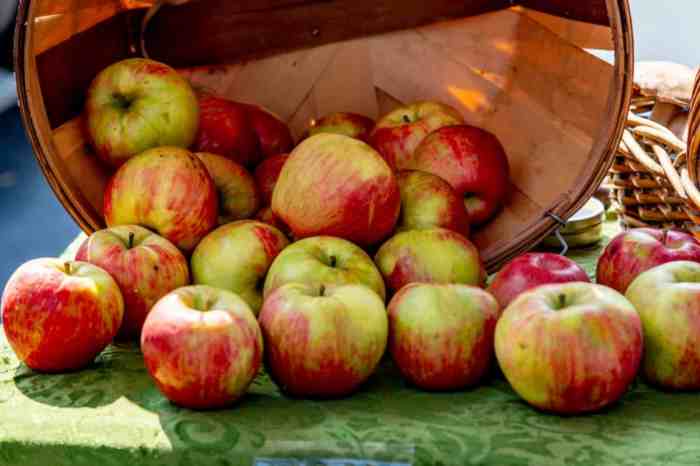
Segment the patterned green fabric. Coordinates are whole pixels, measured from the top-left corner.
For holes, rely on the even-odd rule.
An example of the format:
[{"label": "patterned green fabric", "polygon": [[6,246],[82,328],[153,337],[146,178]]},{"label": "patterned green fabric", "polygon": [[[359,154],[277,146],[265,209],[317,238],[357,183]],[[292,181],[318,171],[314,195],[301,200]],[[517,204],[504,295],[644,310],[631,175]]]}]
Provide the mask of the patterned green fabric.
[{"label": "patterned green fabric", "polygon": [[[521,402],[497,373],[480,388],[454,393],[435,394],[420,392],[404,384],[388,360],[362,391],[349,399],[334,401],[293,400],[283,397],[264,374],[257,378],[248,395],[236,406],[224,411],[196,412],[171,406],[150,382],[137,347],[110,347],[87,370],[63,375],[39,375],[20,365],[0,335],[0,465],[44,466],[201,465],[377,465],[382,464],[451,465],[483,464],[500,465],[699,465],[700,457],[700,395],[662,393],[639,383],[618,403],[600,414],[566,418],[539,413]],[[600,248],[570,254],[592,272]],[[311,461],[293,461],[289,458],[305,458]],[[344,459],[339,462],[318,460]]]}]

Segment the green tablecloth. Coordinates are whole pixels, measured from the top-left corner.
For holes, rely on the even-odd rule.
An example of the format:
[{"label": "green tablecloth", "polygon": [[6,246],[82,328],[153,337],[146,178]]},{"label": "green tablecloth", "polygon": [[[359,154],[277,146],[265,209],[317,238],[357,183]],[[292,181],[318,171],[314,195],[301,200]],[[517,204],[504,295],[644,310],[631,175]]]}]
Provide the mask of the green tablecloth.
[{"label": "green tablecloth", "polygon": [[[437,395],[418,391],[403,383],[390,363],[386,361],[364,390],[349,399],[334,401],[293,400],[283,397],[265,375],[259,376],[242,402],[227,411],[197,412],[171,406],[159,393],[149,379],[138,351],[135,347],[109,347],[90,368],[76,373],[50,376],[37,374],[19,364],[4,339],[0,336],[0,465],[92,466],[157,465],[267,465],[370,464],[462,465],[471,464],[514,465],[700,465],[700,395],[661,393],[638,382],[621,401],[602,413],[581,417],[565,418],[539,413],[520,401],[501,377],[495,376],[478,389]],[[592,273],[599,249],[570,254]],[[290,458],[313,458],[317,461],[294,461]]]}]

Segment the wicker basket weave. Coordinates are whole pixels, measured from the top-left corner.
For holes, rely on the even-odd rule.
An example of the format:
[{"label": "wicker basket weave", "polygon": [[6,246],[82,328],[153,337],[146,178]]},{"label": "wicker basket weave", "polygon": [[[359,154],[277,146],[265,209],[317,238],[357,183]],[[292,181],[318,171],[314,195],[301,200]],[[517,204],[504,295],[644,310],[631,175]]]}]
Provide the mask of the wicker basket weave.
[{"label": "wicker basket weave", "polygon": [[608,182],[613,202],[616,206],[622,226],[626,228],[643,227],[670,228],[680,229],[700,235],[700,192],[697,187],[697,175],[693,157],[688,157],[685,143],[670,130],[664,126],[640,115],[648,112],[655,103],[655,98],[638,96],[633,99],[625,130],[613,164]]}]

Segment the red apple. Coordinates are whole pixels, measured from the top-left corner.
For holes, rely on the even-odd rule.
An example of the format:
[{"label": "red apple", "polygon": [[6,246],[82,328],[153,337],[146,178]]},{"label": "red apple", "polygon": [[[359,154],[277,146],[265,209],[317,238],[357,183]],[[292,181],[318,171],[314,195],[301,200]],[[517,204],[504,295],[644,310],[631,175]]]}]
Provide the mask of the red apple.
[{"label": "red apple", "polygon": [[219,208],[218,221],[219,225],[252,217],[260,207],[260,196],[253,176],[241,165],[220,155],[200,152],[195,154],[204,164],[213,180],[219,196]]},{"label": "red apple", "polygon": [[481,286],[485,280],[486,274],[477,249],[470,241],[454,231],[440,228],[423,230],[413,230],[399,233],[382,245],[375,256],[375,261],[389,288],[396,292],[406,285],[413,282],[438,283],[446,284],[451,283]]},{"label": "red apple", "polygon": [[155,302],[171,291],[189,283],[189,271],[187,261],[180,251],[169,241],[140,226],[124,225],[97,231],[85,240],[76,254],[76,260],[92,263],[108,272],[115,280],[121,291],[124,301],[124,315],[117,338],[123,340],[138,339],[145,319]]},{"label": "red apple", "polygon": [[464,200],[471,224],[480,224],[490,219],[503,204],[508,193],[509,185],[509,166],[507,157],[503,148],[496,136],[482,129],[466,125],[461,125],[442,128],[429,135],[420,145],[413,154],[409,154],[398,168],[420,170],[434,174],[446,180]]},{"label": "red apple", "polygon": [[281,171],[289,156],[289,154],[278,154],[267,158],[256,167],[254,174],[257,186],[262,198],[263,204],[269,206],[272,201],[272,193],[279,177]]},{"label": "red apple", "polygon": [[340,237],[364,246],[376,243],[387,237],[395,226],[400,211],[400,194],[394,175],[384,160],[369,145],[350,137],[334,134],[320,134],[304,140],[292,153],[283,168],[273,193],[272,210],[292,231],[296,238],[325,235]]},{"label": "red apple", "polygon": [[191,286],[177,289],[157,302],[145,322],[141,339],[141,347],[147,369],[161,392],[172,402],[183,407],[198,409],[221,408],[232,404],[242,396],[257,374],[262,363],[263,343],[260,328],[251,310],[243,300],[233,293],[206,286]]},{"label": "red apple", "polygon": [[118,285],[106,271],[89,263],[46,258],[26,262],[12,275],[6,285],[0,305],[4,330],[9,343],[19,359],[32,369],[45,372],[59,372],[79,369],[89,364],[112,340],[117,333],[122,320],[124,304]]},{"label": "red apple", "polygon": [[85,121],[89,139],[99,157],[111,166],[119,166],[131,157],[151,148],[162,146],[176,146],[186,148],[194,141],[198,126],[199,112],[196,96],[189,83],[172,68],[152,60],[134,58],[121,61],[110,66],[99,73],[88,90],[85,108]]},{"label": "red apple", "polygon": [[311,136],[323,133],[331,133],[340,134],[367,142],[369,141],[369,136],[375,125],[374,120],[361,114],[346,112],[337,112],[313,121],[309,129],[309,135]]},{"label": "red apple", "polygon": [[266,299],[259,318],[266,345],[266,366],[271,376],[284,392],[296,397],[330,398],[346,396],[355,391],[374,371],[386,348],[388,327],[387,316],[383,302],[375,292],[361,285],[348,285],[331,287],[293,283],[278,288]]},{"label": "red apple", "polygon": [[497,324],[495,335],[495,350],[500,367],[514,390],[526,401],[539,409],[561,414],[577,414],[598,410],[619,399],[636,376],[643,348],[641,320],[632,304],[619,293],[607,287],[581,282],[563,284],[544,285],[522,294],[507,307]]},{"label": "red apple", "polygon": [[269,268],[275,258],[288,244],[287,238],[277,229],[269,225],[254,220],[244,220],[227,224],[218,228],[206,236],[198,245],[192,254],[191,261],[192,278],[195,284],[209,285],[234,292],[246,301],[254,313],[258,313],[262,304],[262,296],[264,281]]},{"label": "red apple", "polygon": [[597,264],[597,282],[615,289],[624,294],[631,282],[641,273],[654,267],[668,262],[684,260],[700,262],[700,243],[691,235],[680,231],[639,228],[620,233],[607,246],[600,257]]},{"label": "red apple", "polygon": [[218,207],[216,187],[205,166],[198,158],[186,150],[172,147],[163,147],[150,150],[128,160],[111,178],[106,188],[104,198],[104,215],[108,226],[135,224],[150,228],[172,242],[182,250],[188,252],[212,229],[216,226]]},{"label": "red apple", "polygon": [[463,201],[446,181],[434,175],[419,171],[402,171],[396,174],[401,196],[401,212],[397,226],[397,231],[405,231],[415,229],[425,229],[438,227],[450,229],[468,237],[469,233],[468,217]]},{"label": "red apple", "polygon": [[250,121],[258,139],[262,157],[270,157],[282,153],[286,153],[292,150],[294,146],[294,142],[288,126],[283,122],[281,118],[261,106],[247,104]]},{"label": "red apple", "polygon": [[566,257],[551,253],[526,253],[514,259],[503,267],[496,275],[489,287],[489,291],[493,294],[502,308],[507,307],[517,296],[526,291],[541,285],[571,282],[590,282],[588,275],[577,263]]},{"label": "red apple", "polygon": [[204,93],[199,96],[200,117],[198,134],[193,147],[196,152],[208,152],[222,155],[244,166],[253,166],[262,159],[258,138],[249,115],[249,110],[247,106],[213,95]]},{"label": "red apple", "polygon": [[254,219],[272,226],[276,228],[285,234],[288,238],[293,238],[292,234],[288,227],[276,216],[272,210],[272,208],[268,206],[258,211]]},{"label": "red apple", "polygon": [[478,288],[463,285],[412,283],[402,288],[393,298],[388,306],[389,326],[389,349],[393,359],[403,375],[417,387],[427,390],[455,390],[476,384],[484,375],[491,365],[494,350],[493,345],[494,331],[499,314],[498,304],[490,294]]},{"label": "red apple", "polygon": [[418,146],[429,134],[438,129],[447,126],[464,124],[464,119],[458,111],[449,105],[433,102],[417,102],[394,110],[379,120],[370,135],[370,143],[385,159],[394,170],[409,168],[405,166],[404,159],[411,156]]}]

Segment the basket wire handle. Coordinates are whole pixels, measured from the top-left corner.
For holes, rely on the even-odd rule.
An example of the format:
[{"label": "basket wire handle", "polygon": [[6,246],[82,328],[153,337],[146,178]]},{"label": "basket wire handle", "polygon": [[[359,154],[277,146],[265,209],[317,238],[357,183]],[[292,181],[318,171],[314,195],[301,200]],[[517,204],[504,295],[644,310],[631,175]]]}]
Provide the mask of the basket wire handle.
[{"label": "basket wire handle", "polygon": [[566,227],[567,225],[567,221],[563,220],[560,216],[551,212],[547,212],[546,215],[553,219],[559,225],[554,232],[555,236],[559,241],[562,246],[562,251],[561,249],[560,255],[565,256],[569,250],[569,246],[561,233],[561,228]]},{"label": "basket wire handle", "polygon": [[186,4],[192,0],[155,0],[155,2],[146,13],[142,21],[141,26],[139,42],[142,56],[145,58],[150,58],[146,49],[145,42],[145,32],[149,23],[163,5],[169,5],[176,6]]}]

